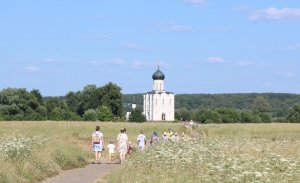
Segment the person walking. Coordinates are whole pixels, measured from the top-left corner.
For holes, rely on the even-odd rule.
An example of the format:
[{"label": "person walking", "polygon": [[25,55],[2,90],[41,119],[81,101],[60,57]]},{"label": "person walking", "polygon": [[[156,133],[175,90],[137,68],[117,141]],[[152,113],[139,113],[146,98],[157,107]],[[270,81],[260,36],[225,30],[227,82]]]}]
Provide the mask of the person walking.
[{"label": "person walking", "polygon": [[100,132],[100,126],[96,126],[96,130],[92,135],[92,139],[91,143],[93,150],[93,151],[95,154],[95,162],[92,163],[96,164],[100,164],[101,153],[103,149],[104,141],[103,134],[104,133]]},{"label": "person walking", "polygon": [[141,130],[139,135],[137,137],[137,141],[138,147],[140,152],[143,152],[146,144],[146,137],[143,132],[143,130]]},{"label": "person walking", "polygon": [[127,146],[128,138],[127,134],[126,134],[124,129],[123,128],[119,131],[121,132],[119,133],[117,138],[118,144],[118,148],[120,155],[120,159],[121,163],[124,163],[125,159],[125,156],[127,152]]},{"label": "person walking", "polygon": [[110,144],[107,146],[109,155],[109,162],[112,163],[113,161],[113,159],[115,151],[115,146],[112,141],[113,140],[110,140]]},{"label": "person walking", "polygon": [[158,142],[159,140],[158,132],[154,132],[150,139],[150,146]]}]

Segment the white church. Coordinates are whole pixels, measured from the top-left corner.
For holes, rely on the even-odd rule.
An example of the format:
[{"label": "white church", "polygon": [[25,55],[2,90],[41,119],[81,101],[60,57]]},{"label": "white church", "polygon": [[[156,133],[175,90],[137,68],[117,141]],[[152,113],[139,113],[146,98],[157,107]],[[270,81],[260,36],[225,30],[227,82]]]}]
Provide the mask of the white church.
[{"label": "white church", "polygon": [[152,75],[153,83],[153,88],[151,92],[147,92],[147,93],[143,95],[143,113],[146,117],[147,121],[174,121],[174,116],[175,102],[174,93],[172,92],[166,92],[164,88],[164,82],[165,76],[158,66],[158,68],[156,72]]}]

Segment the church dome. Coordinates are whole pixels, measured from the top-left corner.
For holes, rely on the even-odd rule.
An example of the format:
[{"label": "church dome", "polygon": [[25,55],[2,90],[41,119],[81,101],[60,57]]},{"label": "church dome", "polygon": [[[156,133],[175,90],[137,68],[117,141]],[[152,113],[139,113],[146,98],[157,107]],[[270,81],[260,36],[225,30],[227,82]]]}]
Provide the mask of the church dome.
[{"label": "church dome", "polygon": [[156,72],[152,75],[153,80],[164,80],[165,78],[165,76],[162,71],[160,71],[159,67]]}]

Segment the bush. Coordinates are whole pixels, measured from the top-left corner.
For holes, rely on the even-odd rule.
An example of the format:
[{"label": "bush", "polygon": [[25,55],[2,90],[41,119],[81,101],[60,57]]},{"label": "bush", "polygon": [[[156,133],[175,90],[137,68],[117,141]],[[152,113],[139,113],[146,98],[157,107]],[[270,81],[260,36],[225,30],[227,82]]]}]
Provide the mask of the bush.
[{"label": "bush", "polygon": [[215,111],[219,113],[223,123],[233,123],[240,122],[241,119],[239,114],[235,109],[227,108],[217,108],[219,109],[215,109],[217,110]]},{"label": "bush", "polygon": [[97,119],[100,121],[112,121],[114,117],[110,109],[106,106],[101,106],[97,111]]},{"label": "bush", "polygon": [[98,117],[98,115],[97,111],[93,109],[90,109],[86,111],[85,112],[83,116],[83,120],[88,121],[96,121]]},{"label": "bush", "polygon": [[129,121],[132,122],[142,122],[146,121],[146,119],[145,115],[142,114],[142,110],[135,108],[137,109],[133,109],[129,117]]}]

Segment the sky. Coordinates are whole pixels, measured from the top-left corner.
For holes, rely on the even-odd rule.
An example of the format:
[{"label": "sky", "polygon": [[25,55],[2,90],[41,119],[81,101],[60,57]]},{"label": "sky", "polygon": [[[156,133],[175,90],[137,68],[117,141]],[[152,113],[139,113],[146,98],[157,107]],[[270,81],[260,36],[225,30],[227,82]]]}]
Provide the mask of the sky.
[{"label": "sky", "polygon": [[66,94],[70,91],[82,90],[87,84],[94,84],[100,87],[111,81],[121,87],[123,94],[144,93],[152,90],[152,74],[156,71],[158,64],[165,75],[165,89],[176,94],[201,93],[247,93],[251,92],[300,93],[300,0],[294,0],[187,0],[154,0],[150,1],[132,0],[91,0],[87,1],[61,0],[46,0],[42,1],[34,0],[20,1],[14,0],[6,1],[2,0],[0,4],[0,90],[7,88],[25,88],[29,91],[38,88],[43,96],[61,96]]}]

